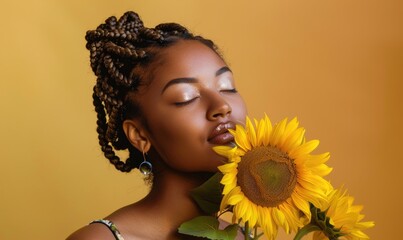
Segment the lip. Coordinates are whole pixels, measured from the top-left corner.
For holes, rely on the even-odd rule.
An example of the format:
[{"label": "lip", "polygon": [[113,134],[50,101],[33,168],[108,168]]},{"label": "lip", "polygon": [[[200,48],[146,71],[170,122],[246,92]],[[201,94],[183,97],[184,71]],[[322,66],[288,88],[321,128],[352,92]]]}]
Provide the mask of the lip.
[{"label": "lip", "polygon": [[208,142],[218,145],[225,145],[233,142],[234,141],[234,137],[232,135],[228,130],[229,129],[235,129],[235,124],[232,122],[227,122],[225,123],[221,123],[214,128],[211,132],[208,138]]}]

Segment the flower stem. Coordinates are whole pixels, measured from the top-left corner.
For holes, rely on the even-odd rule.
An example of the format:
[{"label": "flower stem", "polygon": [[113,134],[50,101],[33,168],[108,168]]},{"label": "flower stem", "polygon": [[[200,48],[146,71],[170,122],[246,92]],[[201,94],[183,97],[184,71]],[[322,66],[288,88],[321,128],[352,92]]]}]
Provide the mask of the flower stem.
[{"label": "flower stem", "polygon": [[254,230],[253,240],[257,240],[258,239],[257,234],[257,228],[255,225]]},{"label": "flower stem", "polygon": [[315,231],[319,231],[322,229],[316,225],[310,223],[310,224],[307,225],[300,229],[297,233],[294,238],[294,240],[301,240],[303,236],[304,236],[311,232]]},{"label": "flower stem", "polygon": [[250,222],[246,221],[245,226],[245,230],[244,237],[245,235],[245,240],[250,240],[249,229],[249,223]]}]

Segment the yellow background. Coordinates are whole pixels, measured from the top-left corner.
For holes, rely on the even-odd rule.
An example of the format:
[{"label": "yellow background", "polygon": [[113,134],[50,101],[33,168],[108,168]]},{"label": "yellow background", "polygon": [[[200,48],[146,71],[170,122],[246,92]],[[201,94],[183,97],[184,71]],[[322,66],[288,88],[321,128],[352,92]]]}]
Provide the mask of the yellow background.
[{"label": "yellow background", "polygon": [[307,127],[307,138],[322,140],[317,153],[331,151],[329,165],[335,168],[329,178],[335,186],[344,185],[355,198],[357,204],[364,204],[365,220],[375,220],[376,227],[366,231],[373,239],[395,239],[399,236],[402,213],[401,200],[402,143],[403,17],[403,1],[379,0],[280,0],[232,1],[199,0],[163,1],[137,0],[127,1],[38,0],[34,1],[3,1],[0,13],[1,34],[0,109],[1,162],[0,169],[0,239],[63,239],[74,230],[94,219],[102,217],[122,206],[136,201],[148,191],[137,171],[129,174],[119,173],[104,159],[98,146],[95,130],[95,116],[91,100],[92,86],[95,80],[90,68],[84,37],[86,30],[94,28],[109,15],[120,15],[127,10],[138,11],[148,27],[161,22],[180,22],[195,32],[215,40],[221,48],[237,79],[238,88],[245,98],[251,116],[261,117],[265,111],[274,121],[287,117],[298,116],[302,126]]}]

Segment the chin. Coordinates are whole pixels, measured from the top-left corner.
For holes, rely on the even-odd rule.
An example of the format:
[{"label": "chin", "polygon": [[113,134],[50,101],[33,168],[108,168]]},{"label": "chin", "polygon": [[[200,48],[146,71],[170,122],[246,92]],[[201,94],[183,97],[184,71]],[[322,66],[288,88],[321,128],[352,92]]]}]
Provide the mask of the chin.
[{"label": "chin", "polygon": [[223,160],[227,160],[223,158],[219,158],[221,159],[217,159],[211,167],[209,172],[217,172],[219,171],[218,168],[220,166],[226,163],[227,162]]}]

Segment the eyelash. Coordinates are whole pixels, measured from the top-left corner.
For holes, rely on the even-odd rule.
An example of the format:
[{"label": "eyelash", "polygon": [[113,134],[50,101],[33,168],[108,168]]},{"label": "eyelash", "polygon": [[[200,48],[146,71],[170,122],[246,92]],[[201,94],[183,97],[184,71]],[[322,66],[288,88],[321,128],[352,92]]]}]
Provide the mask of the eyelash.
[{"label": "eyelash", "polygon": [[231,89],[223,90],[221,91],[223,92],[236,93],[238,92],[236,88]]},{"label": "eyelash", "polygon": [[192,102],[198,98],[198,97],[191,99],[187,101],[181,102],[175,102],[174,104],[177,106],[184,106],[191,103]]},{"label": "eyelash", "polygon": [[[198,97],[196,97],[187,101],[181,102],[175,102],[174,105],[179,106],[184,106],[191,103],[191,102],[195,101]],[[232,88],[234,89],[221,90],[221,92],[236,93],[238,92],[236,88]]]}]

